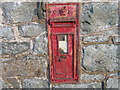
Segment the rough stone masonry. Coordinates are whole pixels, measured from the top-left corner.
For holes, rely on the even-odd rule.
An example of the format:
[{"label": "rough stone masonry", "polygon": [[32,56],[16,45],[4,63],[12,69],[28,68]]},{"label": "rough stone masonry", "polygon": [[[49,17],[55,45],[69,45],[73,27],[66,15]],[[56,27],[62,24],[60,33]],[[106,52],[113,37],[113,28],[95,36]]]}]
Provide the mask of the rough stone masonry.
[{"label": "rough stone masonry", "polygon": [[119,69],[120,61],[120,33],[119,29],[120,25],[119,21],[120,15],[119,16],[120,8],[120,3],[116,2],[102,3],[81,3],[80,14],[80,21],[81,26],[80,30],[81,48],[80,60],[81,64],[80,71],[81,69],[80,76],[80,83],[76,84],[53,84],[53,85],[49,83],[49,63],[48,50],[47,43],[48,45],[47,37],[47,33],[45,21],[41,13],[43,13],[41,8],[40,2],[1,2],[0,5],[0,61],[1,71],[0,83],[2,84],[2,88],[50,88],[48,87],[57,88],[103,88],[101,89],[108,88],[120,88],[120,67]]}]

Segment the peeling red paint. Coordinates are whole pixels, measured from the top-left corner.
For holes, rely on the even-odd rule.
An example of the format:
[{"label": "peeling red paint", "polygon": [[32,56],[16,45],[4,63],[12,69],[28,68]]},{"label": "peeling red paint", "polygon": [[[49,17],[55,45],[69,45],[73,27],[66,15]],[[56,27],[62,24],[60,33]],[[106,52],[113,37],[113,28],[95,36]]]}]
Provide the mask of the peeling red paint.
[{"label": "peeling red paint", "polygon": [[[79,44],[79,4],[77,3],[64,3],[62,4],[46,4],[47,14],[47,25],[48,33],[49,49],[50,67],[50,79],[51,83],[77,83],[78,81],[79,76],[78,73],[78,62]],[[63,47],[62,45],[63,42]],[[66,47],[64,46],[67,45]],[[60,45],[59,43],[60,41]]]}]

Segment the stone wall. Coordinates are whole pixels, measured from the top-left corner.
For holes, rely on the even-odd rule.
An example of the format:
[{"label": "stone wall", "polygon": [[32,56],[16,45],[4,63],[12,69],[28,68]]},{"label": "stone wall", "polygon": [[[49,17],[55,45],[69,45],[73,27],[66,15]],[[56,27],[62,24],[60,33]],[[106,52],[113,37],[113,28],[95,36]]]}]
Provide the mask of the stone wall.
[{"label": "stone wall", "polygon": [[47,79],[48,71],[48,57],[47,50],[48,52],[47,43],[47,34],[45,24],[46,23],[42,24],[43,20],[39,20],[35,13],[38,11],[36,11],[37,7],[37,3],[35,2],[31,3],[33,2],[3,2],[1,5],[1,9],[0,7],[1,12],[0,16],[2,21],[0,23],[0,44],[2,49],[1,53],[2,71],[2,77],[0,81],[1,82],[3,83],[3,88],[28,88],[33,88],[48,87],[48,77]]},{"label": "stone wall", "polygon": [[49,63],[48,50],[47,43],[48,45],[47,36],[47,32],[46,28],[45,19],[41,18],[40,4],[35,2],[4,2],[0,4],[0,49],[0,54],[2,74],[0,79],[0,83],[2,83],[2,88],[50,88],[48,87],[57,88],[120,88],[119,84],[120,80],[120,71],[119,67],[120,53],[120,48],[119,23],[119,18],[118,13],[120,4],[112,2],[112,3],[81,3],[80,21],[81,26],[80,30],[81,48],[80,63],[81,61],[80,74],[80,83],[76,84],[54,84],[54,85],[49,83]]}]

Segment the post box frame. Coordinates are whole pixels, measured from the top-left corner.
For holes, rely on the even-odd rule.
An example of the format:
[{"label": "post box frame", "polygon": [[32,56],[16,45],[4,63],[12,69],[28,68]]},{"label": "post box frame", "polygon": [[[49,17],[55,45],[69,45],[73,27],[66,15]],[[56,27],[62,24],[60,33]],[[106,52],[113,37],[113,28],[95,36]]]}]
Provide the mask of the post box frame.
[{"label": "post box frame", "polygon": [[[52,3],[50,4],[46,4],[46,19],[47,17],[46,21],[47,23],[48,37],[48,42],[49,56],[50,71],[50,82],[53,83],[78,83],[79,81],[80,66],[80,36],[79,38],[80,32],[80,24],[79,20],[80,16],[79,17],[80,9],[80,4],[78,3]],[[74,76],[73,80],[67,80],[69,81],[65,80],[67,81],[63,80],[61,80],[55,81],[51,79],[54,79],[53,71],[54,73],[53,66],[53,58],[52,45],[51,40],[52,42],[51,38],[51,34],[52,35],[50,23],[52,24],[52,22],[55,22],[59,23],[59,20],[54,21],[50,22],[49,13],[49,6],[52,5],[71,5],[69,4],[76,5],[77,5],[77,11],[76,16],[77,14],[75,23],[76,25],[76,32],[74,34],[74,40],[75,38],[74,43]],[[70,20],[66,20],[63,22],[67,22],[67,25]],[[71,21],[71,22],[75,21],[71,19]],[[74,25],[71,25],[71,27],[74,27]],[[53,26],[54,28],[54,23],[53,24],[52,28]],[[60,28],[62,27],[57,27]]]}]

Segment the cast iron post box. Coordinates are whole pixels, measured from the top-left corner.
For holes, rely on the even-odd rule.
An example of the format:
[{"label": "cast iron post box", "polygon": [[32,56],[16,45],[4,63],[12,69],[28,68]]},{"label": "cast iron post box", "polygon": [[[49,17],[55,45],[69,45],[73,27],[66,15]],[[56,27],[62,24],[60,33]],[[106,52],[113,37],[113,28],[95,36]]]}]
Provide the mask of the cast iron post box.
[{"label": "cast iron post box", "polygon": [[77,3],[55,3],[57,4],[53,3],[55,4],[46,4],[46,12],[47,20],[48,38],[49,53],[50,63],[50,79],[51,83],[74,83],[78,82],[78,67],[79,45],[79,4]]}]

